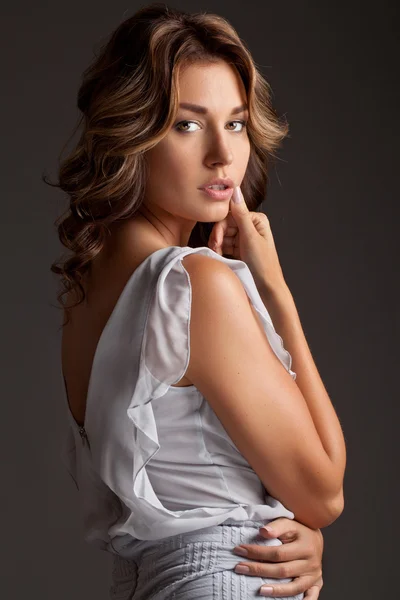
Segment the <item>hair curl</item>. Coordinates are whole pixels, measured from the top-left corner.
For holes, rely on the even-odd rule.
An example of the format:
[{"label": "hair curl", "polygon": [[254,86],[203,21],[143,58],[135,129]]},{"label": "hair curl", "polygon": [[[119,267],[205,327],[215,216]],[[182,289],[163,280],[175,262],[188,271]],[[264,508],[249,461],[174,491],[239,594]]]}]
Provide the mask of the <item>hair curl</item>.
[{"label": "hair curl", "polygon": [[[208,62],[224,60],[236,68],[245,86],[249,111],[247,130],[250,142],[250,157],[241,187],[249,209],[255,211],[265,198],[267,183],[267,169],[288,129],[288,122],[280,120],[271,105],[271,88],[257,68],[248,49],[233,27],[221,16],[204,13],[189,14],[155,2],[140,10],[120,24],[101,47],[99,53],[83,73],[77,99],[80,119],[72,135],[82,126],[82,132],[75,148],[60,164],[58,183],[54,184],[42,176],[43,182],[66,192],[70,200],[68,210],[55,221],[60,241],[73,255],[51,265],[51,271],[61,277],[62,288],[56,299],[66,311],[84,301],[86,295],[80,281],[95,257],[102,249],[111,224],[134,216],[143,202],[146,180],[146,152],[164,137],[173,123],[178,109],[177,85],[180,68],[195,61]],[[188,242],[193,247],[206,246],[214,223],[197,222]],[[62,300],[63,296],[76,287],[81,295],[75,305],[67,307]]]}]

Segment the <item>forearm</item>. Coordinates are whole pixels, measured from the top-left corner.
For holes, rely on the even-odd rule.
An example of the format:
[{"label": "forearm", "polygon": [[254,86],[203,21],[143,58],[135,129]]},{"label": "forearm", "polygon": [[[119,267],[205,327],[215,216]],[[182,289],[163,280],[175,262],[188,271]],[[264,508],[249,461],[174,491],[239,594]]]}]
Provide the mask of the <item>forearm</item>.
[{"label": "forearm", "polygon": [[337,492],[341,495],[346,462],[346,451],[344,437],[339,420],[319,374],[304,334],[292,294],[287,286],[283,286],[278,290],[272,291],[264,289],[260,289],[260,295],[271,317],[275,329],[283,340],[284,346],[292,357],[292,370],[296,372],[296,383],[303,395],[324,448],[332,463],[337,468],[338,478],[341,483],[341,489]]}]

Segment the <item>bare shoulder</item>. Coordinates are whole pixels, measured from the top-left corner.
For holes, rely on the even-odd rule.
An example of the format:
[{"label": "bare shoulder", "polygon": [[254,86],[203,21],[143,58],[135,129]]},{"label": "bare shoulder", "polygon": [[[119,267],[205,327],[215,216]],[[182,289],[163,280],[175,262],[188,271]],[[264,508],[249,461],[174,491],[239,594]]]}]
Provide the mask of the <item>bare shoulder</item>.
[{"label": "bare shoulder", "polygon": [[200,269],[205,269],[222,268],[222,271],[226,269],[230,270],[226,264],[214,257],[196,252],[197,253],[186,254],[182,259],[184,266],[190,268],[191,270],[199,268]]},{"label": "bare shoulder", "polygon": [[[221,368],[221,359],[224,363],[223,371],[219,370],[220,374],[224,373],[233,382],[237,376],[233,376],[233,371],[237,371],[237,365],[244,362],[239,356],[250,347],[252,352],[260,350],[264,358],[267,354],[271,362],[284,370],[269,344],[260,321],[241,281],[229,265],[215,258],[196,253],[185,256],[182,260],[184,267],[188,273],[192,290],[191,305],[191,320],[190,327],[191,337],[190,360],[186,374],[193,383],[203,386],[206,382],[203,377]],[[247,381],[252,372],[252,368],[246,373],[242,373]],[[228,348],[231,360],[227,362]]]},{"label": "bare shoulder", "polygon": [[222,304],[226,306],[227,298],[227,291],[231,294],[237,295],[247,302],[247,295],[241,282],[232,269],[225,263],[213,257],[198,253],[194,253],[185,256],[182,260],[183,265],[189,275],[192,287],[196,300],[198,296],[203,297],[206,293],[211,301],[219,299]]}]

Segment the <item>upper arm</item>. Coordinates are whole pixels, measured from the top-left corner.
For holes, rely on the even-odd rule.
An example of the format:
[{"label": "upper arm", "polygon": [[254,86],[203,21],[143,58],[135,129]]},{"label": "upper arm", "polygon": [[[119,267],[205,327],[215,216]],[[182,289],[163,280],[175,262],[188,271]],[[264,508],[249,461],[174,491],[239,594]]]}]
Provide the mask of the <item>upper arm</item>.
[{"label": "upper arm", "polygon": [[191,282],[192,294],[190,330],[190,358],[186,375],[205,397],[235,444],[258,475],[268,492],[294,513],[297,519],[313,527],[323,527],[333,521],[334,481],[332,464],[324,450],[302,393],[273,350],[240,280],[226,264],[204,255],[190,254],[182,260]]}]

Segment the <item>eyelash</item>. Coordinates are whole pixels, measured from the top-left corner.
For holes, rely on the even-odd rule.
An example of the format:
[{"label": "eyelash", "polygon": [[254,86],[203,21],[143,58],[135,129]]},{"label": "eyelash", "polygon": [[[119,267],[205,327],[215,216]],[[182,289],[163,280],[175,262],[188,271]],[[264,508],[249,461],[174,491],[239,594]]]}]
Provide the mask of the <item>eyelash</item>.
[{"label": "eyelash", "polygon": [[[184,124],[189,123],[194,123],[199,124],[195,121],[189,120],[183,120],[176,124],[175,127],[176,130],[181,133],[192,133],[191,131],[183,130],[179,129],[178,126],[184,123]],[[235,131],[231,130],[235,133],[240,133],[245,130],[247,125],[247,121],[241,120],[235,120],[228,123],[239,123],[243,125],[243,129],[239,131]]]}]

